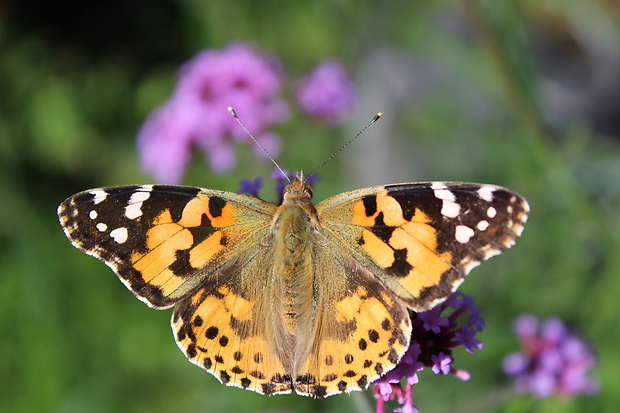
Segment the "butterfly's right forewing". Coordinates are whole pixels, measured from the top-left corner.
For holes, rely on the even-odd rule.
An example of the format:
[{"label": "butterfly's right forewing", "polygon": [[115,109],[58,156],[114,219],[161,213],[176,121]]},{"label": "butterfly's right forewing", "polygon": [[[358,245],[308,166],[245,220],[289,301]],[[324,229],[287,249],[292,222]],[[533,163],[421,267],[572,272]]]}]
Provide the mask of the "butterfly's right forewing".
[{"label": "butterfly's right forewing", "polygon": [[345,249],[414,311],[425,311],[441,302],[458,287],[470,270],[485,260],[511,247],[522,232],[529,210],[527,202],[516,192],[498,186],[483,184],[430,182],[426,183],[396,184],[353,191],[335,196],[316,206],[323,225],[340,244]]}]

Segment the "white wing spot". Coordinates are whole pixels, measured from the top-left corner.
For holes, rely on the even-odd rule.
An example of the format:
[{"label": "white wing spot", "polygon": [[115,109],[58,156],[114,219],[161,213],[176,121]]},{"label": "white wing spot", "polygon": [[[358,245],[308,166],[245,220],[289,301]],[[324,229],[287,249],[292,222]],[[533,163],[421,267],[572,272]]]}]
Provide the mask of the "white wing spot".
[{"label": "white wing spot", "polygon": [[460,205],[455,202],[456,198],[453,192],[449,190],[445,184],[440,182],[434,182],[431,186],[434,192],[435,197],[442,200],[442,205],[441,214],[449,218],[453,218],[457,217],[460,213]]},{"label": "white wing spot", "polygon": [[439,199],[454,202],[456,201],[456,198],[453,192],[449,190],[445,184],[440,182],[435,182],[433,183],[432,183],[431,187],[434,191],[434,195]]},{"label": "white wing spot", "polygon": [[100,230],[98,231],[103,232],[107,230],[107,225],[104,223],[98,223],[96,226],[97,230]]},{"label": "white wing spot", "polygon": [[153,189],[153,185],[149,184],[147,185],[142,185],[139,190],[139,191],[144,192],[151,192]]},{"label": "white wing spot", "polygon": [[498,255],[501,253],[501,250],[495,249],[490,249],[485,252],[484,259],[486,260]]},{"label": "white wing spot", "polygon": [[125,216],[130,219],[134,219],[139,217],[143,214],[141,209],[144,201],[146,201],[150,196],[151,185],[141,187],[147,189],[147,191],[140,190],[132,194],[129,200],[128,204],[125,208]]},{"label": "white wing spot", "polygon": [[442,204],[441,214],[449,218],[453,218],[457,217],[460,213],[461,208],[460,205],[455,202],[448,201],[443,199]]},{"label": "white wing spot", "polygon": [[458,225],[455,229],[455,239],[459,242],[463,244],[467,243],[474,234],[474,230],[466,226],[462,225]]},{"label": "white wing spot", "polygon": [[129,203],[140,203],[146,200],[150,197],[150,192],[148,191],[138,191],[134,193],[133,193],[131,197],[130,198]]},{"label": "white wing spot", "polygon": [[477,191],[480,198],[490,203],[493,199],[493,193],[495,190],[495,188],[490,186],[482,186]]},{"label": "white wing spot", "polygon": [[94,204],[98,204],[102,202],[107,198],[108,194],[103,190],[93,190],[89,192],[94,196],[93,200]]},{"label": "white wing spot", "polygon": [[524,229],[524,226],[517,226],[514,230],[514,231],[518,238],[519,237],[521,236]]},{"label": "white wing spot", "polygon": [[497,214],[497,210],[493,207],[489,207],[487,210],[487,216],[490,218],[494,218]]},{"label": "white wing spot", "polygon": [[477,224],[476,228],[480,231],[485,231],[489,226],[489,222],[485,220],[482,220]]},{"label": "white wing spot", "polygon": [[467,274],[474,268],[478,267],[481,263],[478,261],[473,261],[465,262],[461,261],[461,264],[464,268],[464,273]]},{"label": "white wing spot", "polygon": [[91,210],[89,214],[90,219],[94,220],[95,219],[97,218],[98,214],[96,210]]},{"label": "white wing spot", "polygon": [[110,236],[112,236],[117,243],[121,244],[127,241],[128,237],[128,232],[126,228],[122,227],[114,230],[110,232]]},{"label": "white wing spot", "polygon": [[131,204],[125,207],[125,216],[129,219],[134,219],[140,217],[142,214],[141,208],[142,206],[142,202]]}]

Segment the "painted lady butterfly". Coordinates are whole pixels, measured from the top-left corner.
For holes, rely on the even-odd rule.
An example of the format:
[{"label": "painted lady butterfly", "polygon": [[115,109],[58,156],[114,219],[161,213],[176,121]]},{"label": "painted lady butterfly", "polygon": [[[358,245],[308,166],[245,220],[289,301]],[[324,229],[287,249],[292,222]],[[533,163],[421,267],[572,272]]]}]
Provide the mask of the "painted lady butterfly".
[{"label": "painted lady butterfly", "polygon": [[440,303],[457,288],[474,266],[512,246],[522,231],[530,207],[516,192],[493,185],[439,182],[394,184],[357,190],[337,195],[314,206],[311,202],[312,192],[300,173],[286,189],[282,205],[277,206],[254,197],[217,190],[177,186],[147,185],[94,189],[74,195],[61,204],[57,213],[68,238],[77,248],[104,261],[139,299],[158,310],[174,306],[172,325],[176,341],[189,360],[210,372],[223,383],[265,394],[291,393],[320,397],[362,389],[396,365],[409,345],[411,327],[408,310],[425,311]]}]

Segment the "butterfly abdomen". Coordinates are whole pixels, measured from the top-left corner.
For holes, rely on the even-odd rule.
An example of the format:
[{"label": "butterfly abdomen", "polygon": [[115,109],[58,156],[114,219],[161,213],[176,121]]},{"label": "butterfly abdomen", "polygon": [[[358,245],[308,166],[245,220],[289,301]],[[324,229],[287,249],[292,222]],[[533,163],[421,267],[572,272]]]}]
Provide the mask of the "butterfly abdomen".
[{"label": "butterfly abdomen", "polygon": [[281,206],[275,216],[272,226],[272,243],[273,253],[275,257],[270,286],[274,293],[269,297],[279,297],[278,301],[271,303],[270,323],[274,333],[280,343],[286,343],[277,351],[290,373],[295,370],[295,360],[306,357],[309,351],[312,334],[314,330],[313,323],[315,313],[313,267],[311,249],[311,218],[306,209],[298,205],[290,205],[286,204]]}]

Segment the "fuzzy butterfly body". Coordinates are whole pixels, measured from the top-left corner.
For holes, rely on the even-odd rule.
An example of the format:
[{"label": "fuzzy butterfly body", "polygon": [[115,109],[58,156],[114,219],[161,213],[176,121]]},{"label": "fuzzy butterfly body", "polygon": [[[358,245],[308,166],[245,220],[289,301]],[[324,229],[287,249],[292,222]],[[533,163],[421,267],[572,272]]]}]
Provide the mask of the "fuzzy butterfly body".
[{"label": "fuzzy butterfly body", "polygon": [[280,207],[247,195],[193,187],[150,185],[101,188],[78,193],[62,203],[57,211],[66,234],[75,246],[107,263],[137,297],[151,307],[161,309],[175,306],[171,324],[177,343],[189,360],[210,372],[223,383],[269,395],[295,392],[302,395],[321,397],[363,389],[386,372],[394,368],[408,347],[412,328],[407,310],[425,311],[440,303],[458,287],[469,271],[483,261],[512,246],[521,233],[529,210],[527,202],[514,191],[491,185],[434,182],[387,185],[351,191],[330,198],[314,206],[311,202],[311,191],[300,174],[286,190]]}]

